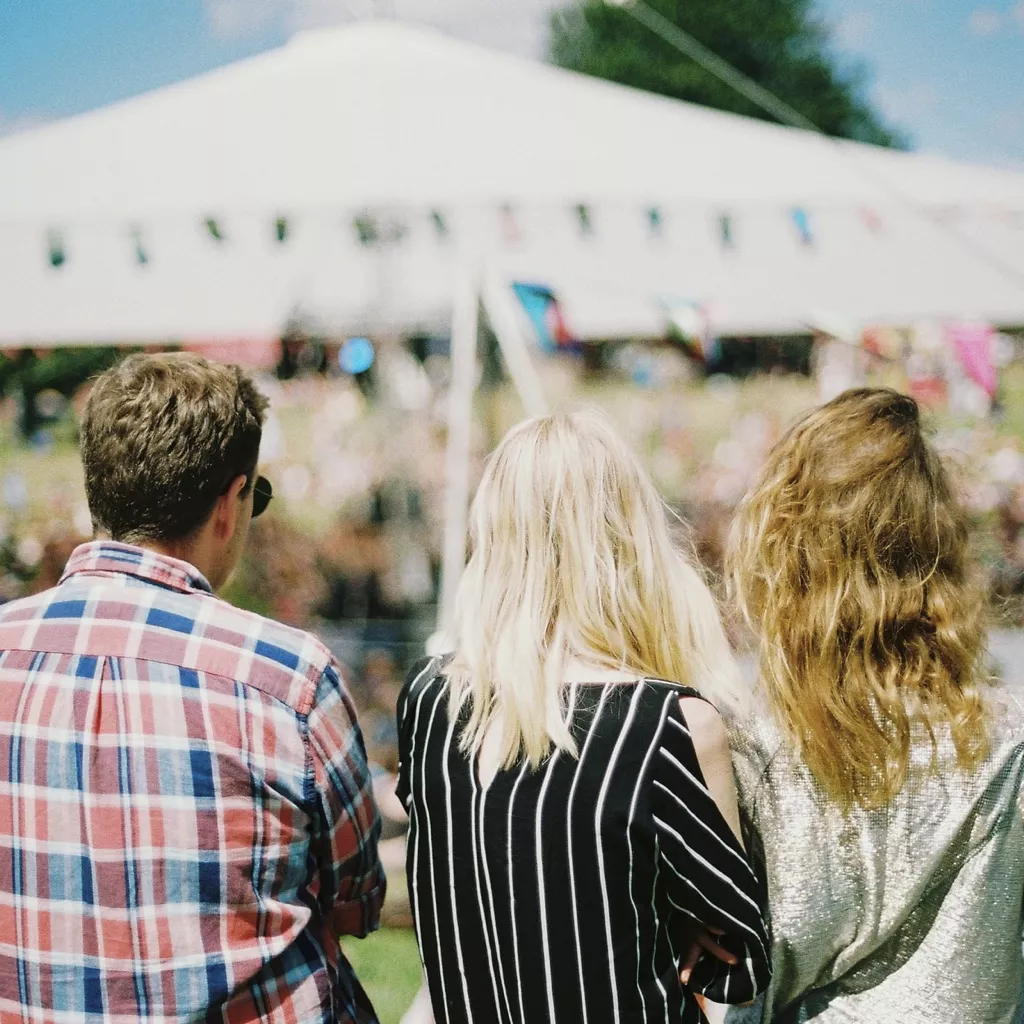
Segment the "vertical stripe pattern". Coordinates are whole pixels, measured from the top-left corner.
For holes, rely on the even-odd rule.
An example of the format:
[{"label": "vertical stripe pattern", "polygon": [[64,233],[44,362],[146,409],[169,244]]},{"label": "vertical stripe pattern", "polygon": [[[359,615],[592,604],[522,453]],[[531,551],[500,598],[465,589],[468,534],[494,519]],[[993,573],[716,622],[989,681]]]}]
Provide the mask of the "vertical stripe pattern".
[{"label": "vertical stripe pattern", "polygon": [[[555,753],[535,772],[519,766],[499,774],[482,790],[474,766],[459,750],[458,736],[465,717],[452,724],[447,708],[447,681],[437,661],[415,666],[399,704],[399,794],[410,812],[408,877],[420,945],[436,1020],[454,1024],[609,1024],[659,1020],[697,1024],[704,1020],[693,993],[740,1002],[752,999],[769,980],[768,943],[760,907],[764,891],[707,789],[678,698],[696,693],[666,681],[580,686],[571,718],[580,758]],[[739,959],[734,967],[705,956],[696,967],[689,989],[677,977],[693,919],[726,931],[722,941]]]}]

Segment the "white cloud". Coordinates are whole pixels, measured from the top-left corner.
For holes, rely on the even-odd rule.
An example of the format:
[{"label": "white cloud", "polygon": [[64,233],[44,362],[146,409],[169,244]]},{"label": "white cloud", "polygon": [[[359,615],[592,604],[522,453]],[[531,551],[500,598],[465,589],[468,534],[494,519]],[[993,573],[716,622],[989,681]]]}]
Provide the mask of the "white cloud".
[{"label": "white cloud", "polygon": [[935,83],[928,80],[919,80],[906,84],[899,88],[883,85],[878,85],[874,91],[875,101],[887,117],[896,123],[903,122],[912,127],[912,122],[931,113],[937,107],[939,100],[939,91]]},{"label": "white cloud", "polygon": [[875,34],[877,23],[876,15],[870,11],[862,9],[855,9],[843,14],[833,25],[832,34],[833,42],[841,49],[857,50],[862,49],[866,46]]},{"label": "white cloud", "polygon": [[981,37],[989,37],[998,34],[1005,28],[1010,28],[1015,25],[1020,31],[1024,33],[1024,0],[1018,0],[1013,6],[1004,11],[988,6],[980,7],[973,11],[968,20],[968,27],[973,35]]},{"label": "white cloud", "polygon": [[437,27],[455,35],[501,49],[538,56],[543,52],[547,36],[547,23],[550,12],[565,0],[204,0],[207,21],[216,36],[227,39],[242,38],[276,24],[286,33],[344,23],[376,16],[390,17]]},{"label": "white cloud", "polygon": [[289,32],[328,26],[373,16],[377,14],[388,14],[387,4],[382,0],[335,0],[284,0],[285,14],[285,25]]},{"label": "white cloud", "polygon": [[990,7],[980,7],[973,11],[968,20],[968,28],[972,35],[979,37],[989,37],[998,33],[1003,25],[1003,14]]},{"label": "white cloud", "polygon": [[282,0],[204,0],[204,7],[206,18],[215,36],[226,39],[238,39],[255,33],[274,23],[281,15],[283,4]]}]

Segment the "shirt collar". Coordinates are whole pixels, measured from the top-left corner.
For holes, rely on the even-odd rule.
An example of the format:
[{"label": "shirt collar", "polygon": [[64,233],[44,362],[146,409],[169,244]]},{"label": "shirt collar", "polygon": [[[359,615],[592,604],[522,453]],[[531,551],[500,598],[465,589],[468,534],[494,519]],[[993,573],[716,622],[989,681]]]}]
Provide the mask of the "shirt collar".
[{"label": "shirt collar", "polygon": [[111,541],[95,541],[80,545],[72,553],[60,582],[78,575],[117,575],[130,576],[148,583],[183,592],[197,592],[212,593],[212,587],[202,573],[189,563],[148,549]]}]

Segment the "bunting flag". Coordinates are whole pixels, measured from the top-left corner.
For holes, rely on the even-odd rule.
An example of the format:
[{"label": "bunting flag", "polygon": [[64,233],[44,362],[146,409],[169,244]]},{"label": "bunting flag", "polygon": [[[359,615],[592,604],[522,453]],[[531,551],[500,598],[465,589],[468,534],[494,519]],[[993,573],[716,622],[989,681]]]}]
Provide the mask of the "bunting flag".
[{"label": "bunting flag", "polygon": [[810,219],[807,211],[802,208],[795,208],[792,212],[791,216],[796,227],[802,244],[806,246],[812,245],[814,240],[810,224]]},{"label": "bunting flag", "polygon": [[521,232],[518,218],[516,210],[511,204],[505,204],[500,209],[500,221],[503,240],[508,244],[513,244],[518,243],[521,239]]},{"label": "bunting flag", "polygon": [[447,218],[443,212],[439,210],[433,210],[430,214],[430,218],[438,238],[445,239],[449,236],[450,230]]},{"label": "bunting flag", "polygon": [[862,207],[860,211],[862,220],[865,226],[871,233],[876,234],[882,233],[883,225],[881,218],[877,211],[870,207]]},{"label": "bunting flag", "polygon": [[380,238],[380,229],[376,218],[368,213],[362,213],[353,218],[353,226],[360,246],[368,247],[376,245]]},{"label": "bunting flag", "polygon": [[50,264],[54,269],[62,267],[66,260],[66,254],[63,235],[60,231],[55,230],[51,230],[48,235],[48,256]]},{"label": "bunting flag", "polygon": [[574,210],[581,236],[589,236],[593,234],[593,224],[590,207],[586,204],[580,204],[576,205]]},{"label": "bunting flag", "polygon": [[716,342],[711,333],[705,309],[699,303],[689,300],[661,300],[668,320],[668,332],[670,337],[681,344],[689,353],[704,364],[714,357]]},{"label": "bunting flag", "polygon": [[133,226],[130,230],[130,235],[134,251],[136,264],[140,266],[147,266],[150,259],[141,228],[137,226]]},{"label": "bunting flag", "polygon": [[352,224],[358,244],[365,248],[397,244],[405,238],[409,229],[405,220],[386,211],[373,211],[365,210],[353,217]]},{"label": "bunting flag", "polygon": [[966,375],[983,389],[991,399],[995,396],[997,388],[997,372],[995,362],[995,331],[991,324],[983,323],[964,322],[947,324],[947,335]]},{"label": "bunting flag", "polygon": [[527,314],[535,331],[539,345],[543,350],[551,352],[574,345],[576,341],[566,323],[562,309],[554,292],[545,285],[517,282],[513,282],[512,288]]},{"label": "bunting flag", "polygon": [[735,244],[733,225],[733,219],[730,213],[722,213],[718,219],[718,223],[720,238],[723,247],[727,249],[733,248]]}]

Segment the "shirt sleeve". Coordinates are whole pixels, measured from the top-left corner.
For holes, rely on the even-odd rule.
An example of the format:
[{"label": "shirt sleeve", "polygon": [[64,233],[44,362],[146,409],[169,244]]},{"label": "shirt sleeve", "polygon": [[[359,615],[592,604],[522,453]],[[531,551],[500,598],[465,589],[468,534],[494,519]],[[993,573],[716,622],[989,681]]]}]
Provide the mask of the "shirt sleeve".
[{"label": "shirt sleeve", "polygon": [[410,762],[411,742],[411,731],[414,724],[411,713],[414,699],[420,691],[423,682],[432,677],[433,673],[429,670],[436,667],[437,659],[426,657],[414,664],[408,674],[397,704],[396,715],[399,763],[396,790],[396,795],[405,809],[409,811],[412,766]]},{"label": "shirt sleeve", "polygon": [[323,672],[308,719],[308,738],[312,764],[314,844],[319,861],[319,896],[337,935],[364,936],[378,928],[387,881],[377,852],[382,823],[374,797],[363,739],[350,698],[337,665],[333,663]]},{"label": "shirt sleeve", "polygon": [[729,965],[708,954],[703,955],[691,975],[689,988],[719,1003],[741,1003],[751,1000],[765,987],[771,975],[769,944],[762,908],[765,902],[764,888],[707,788],[685,719],[675,702],[665,727],[653,780],[652,805],[660,871],[672,913],[669,925],[673,946],[679,955],[688,947],[687,927],[693,920],[707,927],[725,930],[718,942],[739,958],[737,964]]}]

